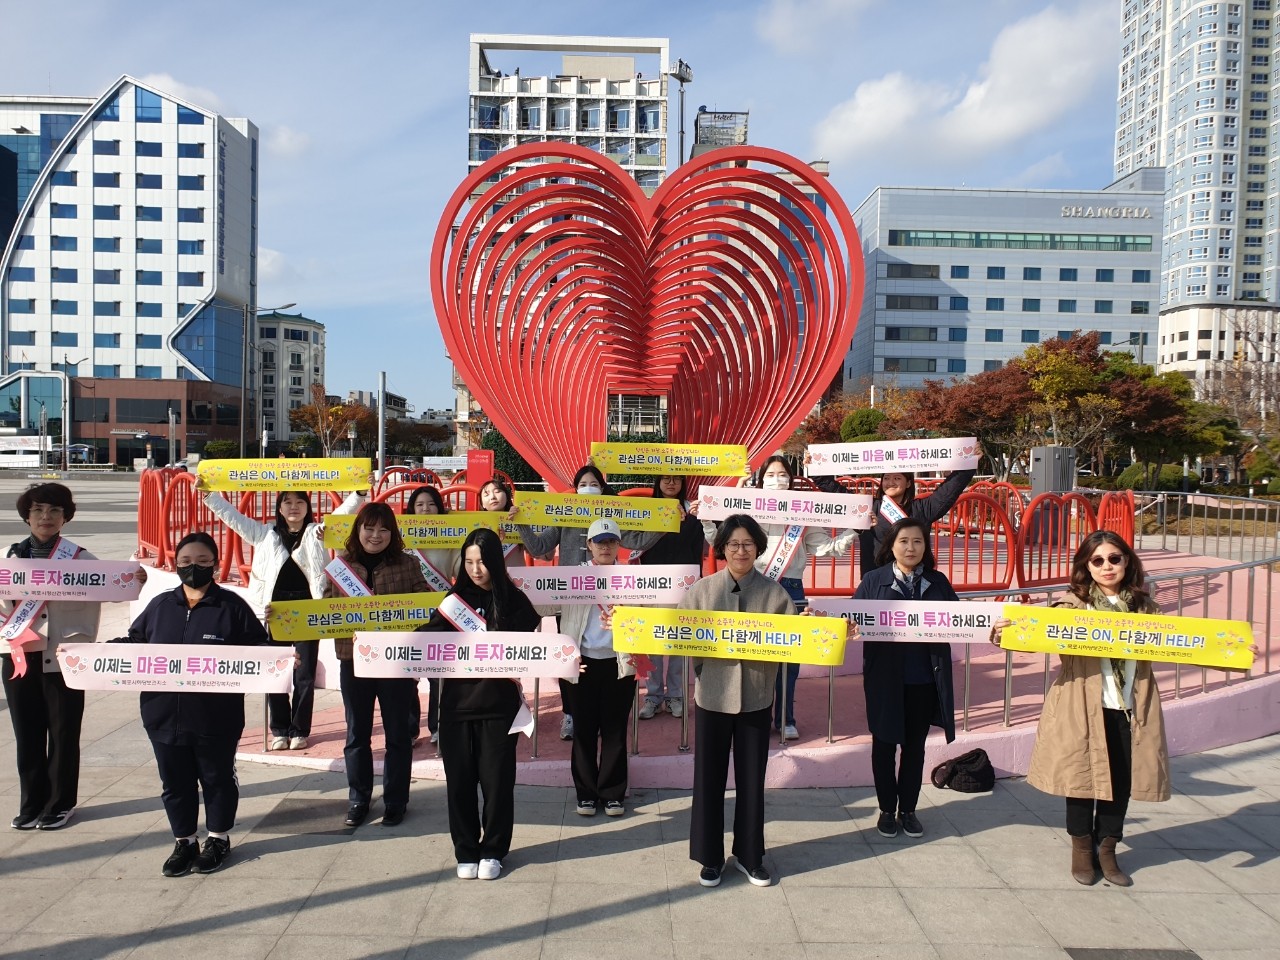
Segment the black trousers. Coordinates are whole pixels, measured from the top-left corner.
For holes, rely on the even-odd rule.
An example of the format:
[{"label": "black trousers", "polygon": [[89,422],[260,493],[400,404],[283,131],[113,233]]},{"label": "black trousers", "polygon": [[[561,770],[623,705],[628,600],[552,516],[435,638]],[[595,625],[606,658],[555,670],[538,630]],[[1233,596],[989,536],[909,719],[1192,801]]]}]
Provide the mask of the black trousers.
[{"label": "black trousers", "polygon": [[562,700],[562,713],[564,716],[573,717],[575,685],[567,680],[562,678],[558,682],[560,692]]},{"label": "black trousers", "polygon": [[347,732],[344,757],[351,803],[370,803],[373,790],[373,756],[371,743],[375,700],[379,706],[385,739],[383,785],[383,800],[388,809],[406,807],[409,797],[412,757],[410,742],[409,714],[411,702],[417,698],[416,681],[409,679],[361,678],[355,676],[352,661],[340,661],[340,686],[344,704]]},{"label": "black trousers", "polygon": [[[442,720],[439,729],[439,748],[446,776],[448,818],[456,858],[459,863],[477,863],[482,859],[503,860],[509,852],[514,828],[517,734],[509,734],[511,720]],[[477,786],[483,796],[483,807],[477,799]]]},{"label": "black trousers", "polygon": [[14,678],[12,656],[0,655],[0,671],[14,733],[17,768],[20,782],[20,815],[28,819],[70,810],[77,805],[80,758],[80,737],[85,699],[84,692],[67,688],[60,672],[43,672],[42,653],[29,654],[27,672],[20,678]]},{"label": "black trousers", "polygon": [[903,684],[904,740],[896,774],[893,765],[900,745],[872,736],[872,771],[880,810],[891,814],[915,811],[922,785],[926,739],[939,702],[935,683],[921,684]]},{"label": "black trousers", "polygon": [[628,778],[627,745],[627,722],[635,697],[636,681],[634,676],[619,679],[617,656],[603,658],[582,657],[584,672],[580,674],[574,696],[574,730],[571,770],[578,800],[622,801],[626,793]]},{"label": "black trousers", "polygon": [[733,756],[736,790],[732,853],[749,870],[761,866],[764,853],[764,787],[769,745],[771,707],[736,715],[699,708],[695,712],[696,745],[689,858],[705,866],[720,867],[724,862],[724,805],[730,752]]},{"label": "black trousers", "polygon": [[292,706],[289,693],[268,694],[269,727],[273,736],[284,737],[310,737],[314,702],[315,682],[319,643],[315,641],[294,644],[293,649],[300,659],[293,672]]},{"label": "black trousers", "polygon": [[1092,836],[1097,840],[1103,838],[1122,839],[1123,825],[1131,794],[1132,774],[1132,739],[1130,722],[1126,710],[1103,709],[1103,721],[1112,785],[1112,800],[1096,800],[1092,798],[1066,798],[1066,825],[1068,834],[1075,837]]},{"label": "black trousers", "polygon": [[153,740],[152,744],[162,785],[162,800],[174,836],[179,839],[193,836],[197,833],[200,796],[204,797],[207,830],[216,833],[228,833],[234,826],[239,797],[238,781],[235,766],[235,756],[239,737],[232,739],[211,740],[196,746],[164,744]]},{"label": "black trousers", "polygon": [[[438,732],[439,726],[440,678],[428,678],[427,725],[428,732],[433,734]],[[415,729],[420,730],[420,720],[421,708],[419,703],[418,717],[419,723]]]}]

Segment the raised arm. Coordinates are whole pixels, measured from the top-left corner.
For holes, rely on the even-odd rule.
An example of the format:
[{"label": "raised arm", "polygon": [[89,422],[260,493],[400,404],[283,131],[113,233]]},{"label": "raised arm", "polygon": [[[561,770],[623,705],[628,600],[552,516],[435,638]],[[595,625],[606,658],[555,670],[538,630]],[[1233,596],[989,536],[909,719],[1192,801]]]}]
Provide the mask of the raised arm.
[{"label": "raised arm", "polygon": [[253,545],[257,545],[269,537],[274,525],[262,523],[247,517],[215,491],[207,491],[204,496],[205,506],[243,540]]},{"label": "raised arm", "polygon": [[914,499],[911,503],[911,514],[927,523],[931,524],[946,514],[954,505],[969,483],[976,474],[976,470],[953,471],[937,488],[933,493],[926,497]]}]

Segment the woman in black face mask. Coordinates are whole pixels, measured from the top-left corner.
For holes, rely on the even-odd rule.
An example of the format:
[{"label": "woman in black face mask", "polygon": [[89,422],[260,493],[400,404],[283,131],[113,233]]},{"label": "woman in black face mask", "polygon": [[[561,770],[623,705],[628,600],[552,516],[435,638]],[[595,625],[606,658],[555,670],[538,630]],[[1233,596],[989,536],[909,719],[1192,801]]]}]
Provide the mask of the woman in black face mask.
[{"label": "woman in black face mask", "polygon": [[[239,797],[235,769],[235,752],[244,727],[244,695],[231,693],[144,693],[140,695],[141,717],[156,757],[163,788],[162,801],[177,843],[161,870],[165,877],[181,876],[191,871],[210,874],[223,864],[230,852],[229,832],[235,820]],[[180,540],[174,559],[181,586],[155,597],[131,626],[128,637],[113,642],[183,644],[252,645],[268,643],[267,633],[247,602],[213,582],[218,559],[217,543],[206,533],[195,532]],[[198,845],[197,832],[200,794],[204,797],[208,835],[202,850]]]}]

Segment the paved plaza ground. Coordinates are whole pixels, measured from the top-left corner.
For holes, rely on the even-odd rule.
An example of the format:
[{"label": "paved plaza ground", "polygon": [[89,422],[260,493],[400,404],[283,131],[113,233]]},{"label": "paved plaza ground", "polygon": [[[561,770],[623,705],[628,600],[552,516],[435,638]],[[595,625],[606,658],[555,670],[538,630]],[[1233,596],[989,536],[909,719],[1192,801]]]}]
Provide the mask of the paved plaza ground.
[{"label": "paved plaza ground", "polygon": [[[1175,797],[1166,804],[1133,804],[1120,862],[1134,874],[1133,888],[1081,887],[1070,878],[1061,799],[1041,795],[1019,780],[1001,781],[990,795],[948,794],[926,786],[920,808],[925,838],[883,840],[874,830],[875,800],[870,788],[769,791],[766,833],[775,886],[758,890],[732,869],[719,889],[701,889],[687,851],[689,791],[635,790],[625,818],[577,817],[569,789],[519,786],[514,849],[498,882],[457,880],[448,836],[442,782],[414,781],[408,816],[400,827],[382,828],[380,801],[361,829],[342,827],[347,791],[343,774],[241,762],[242,801],[229,864],[217,875],[164,879],[159,870],[171,847],[149,744],[139,722],[135,694],[90,694],[84,725],[80,809],[63,832],[0,832],[0,956],[76,958],[421,958],[789,960],[807,958],[1163,960],[1272,960],[1280,954],[1280,735],[1173,760]],[[96,485],[76,486],[82,512],[67,534],[105,558],[127,556],[133,515],[115,480]],[[0,808],[7,818],[18,810],[12,735],[8,721],[0,721]],[[128,617],[123,605],[105,615],[102,636],[119,635]],[[0,524],[10,543],[26,531],[15,517]],[[0,480],[0,503],[10,501],[23,483]]]}]

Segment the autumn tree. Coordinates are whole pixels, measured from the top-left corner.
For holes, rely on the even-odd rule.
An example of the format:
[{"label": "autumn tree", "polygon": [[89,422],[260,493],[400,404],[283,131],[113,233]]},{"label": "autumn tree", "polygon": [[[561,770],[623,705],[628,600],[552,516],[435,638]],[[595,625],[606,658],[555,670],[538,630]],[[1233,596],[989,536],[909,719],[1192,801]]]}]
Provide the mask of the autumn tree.
[{"label": "autumn tree", "polygon": [[354,404],[332,403],[326,394],[324,384],[314,383],[310,386],[312,402],[291,410],[289,416],[291,428],[312,435],[322,457],[329,457],[346,440],[348,426],[359,418],[361,410],[367,412],[367,408]]}]

